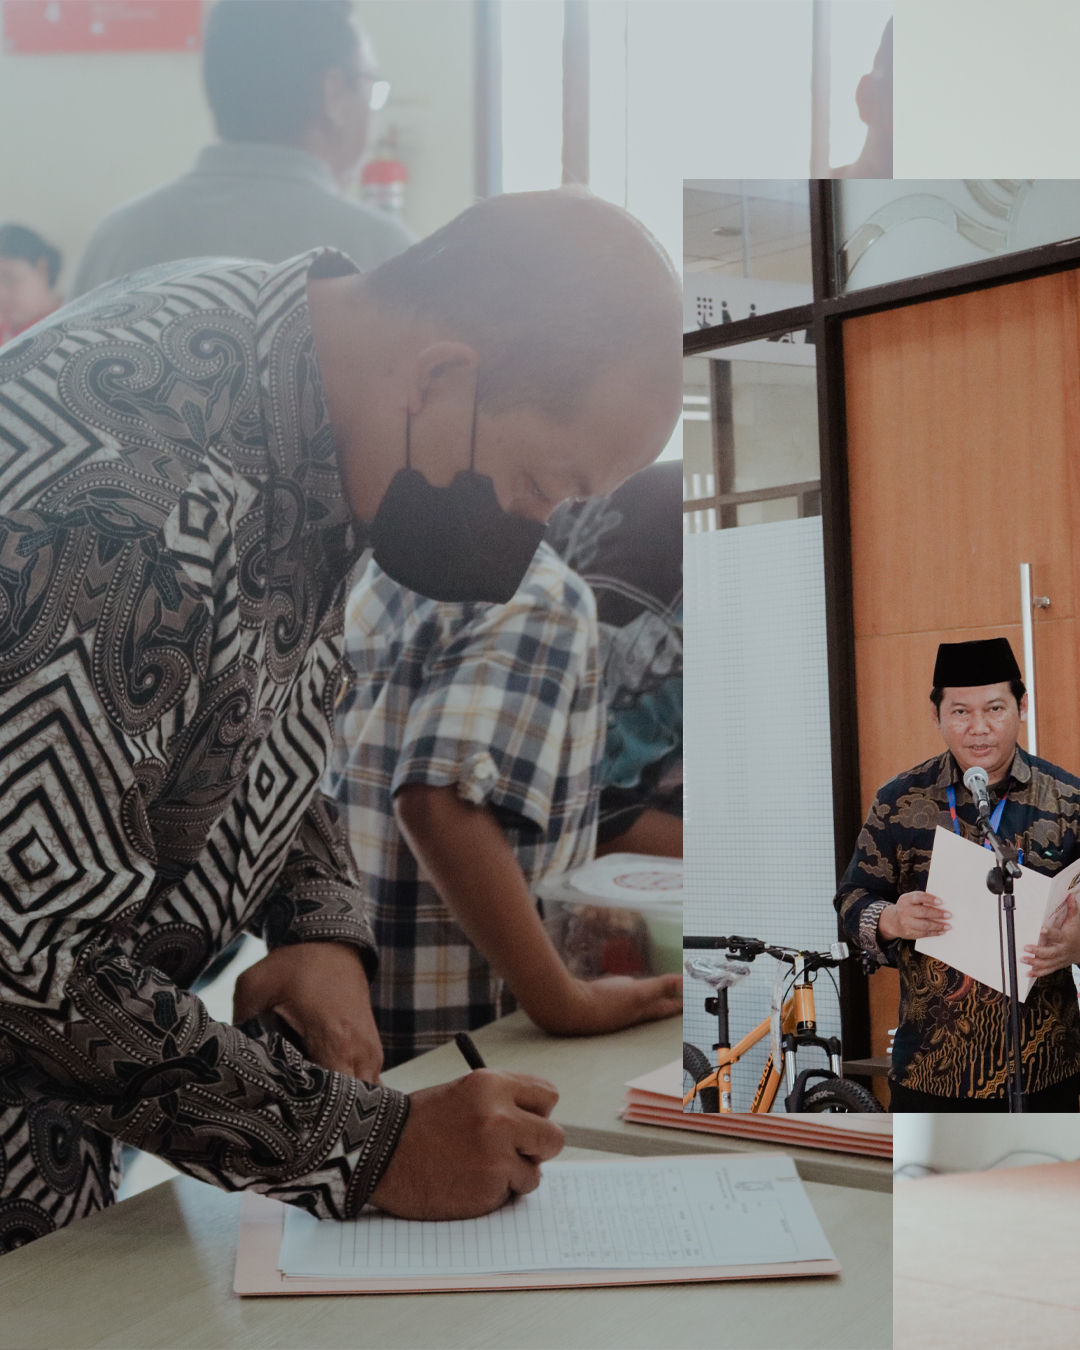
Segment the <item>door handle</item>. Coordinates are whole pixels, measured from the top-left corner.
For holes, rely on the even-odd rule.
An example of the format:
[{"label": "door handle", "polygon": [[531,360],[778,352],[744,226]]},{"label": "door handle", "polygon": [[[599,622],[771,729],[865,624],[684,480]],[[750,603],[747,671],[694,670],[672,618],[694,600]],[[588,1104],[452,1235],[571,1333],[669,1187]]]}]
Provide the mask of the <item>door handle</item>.
[{"label": "door handle", "polygon": [[1049,609],[1050,601],[1046,596],[1032,596],[1031,565],[1027,563],[1020,563],[1020,578],[1024,659],[1024,682],[1027,690],[1028,704],[1026,725],[1028,754],[1038,755],[1037,742],[1034,650],[1033,645],[1033,608]]}]

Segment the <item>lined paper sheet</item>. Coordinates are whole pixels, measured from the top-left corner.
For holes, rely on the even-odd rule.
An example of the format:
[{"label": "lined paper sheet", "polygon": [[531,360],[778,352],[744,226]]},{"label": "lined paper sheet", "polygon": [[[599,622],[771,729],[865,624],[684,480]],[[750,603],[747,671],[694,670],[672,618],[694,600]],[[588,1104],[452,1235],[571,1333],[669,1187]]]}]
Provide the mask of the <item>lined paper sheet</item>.
[{"label": "lined paper sheet", "polygon": [[406,1221],[369,1211],[351,1222],[319,1221],[295,1207],[288,1206],[278,1267],[284,1275],[332,1278],[391,1277],[425,1274],[491,1274],[581,1269],[620,1270],[753,1265],[834,1258],[790,1157],[771,1154],[597,1163],[548,1163],[539,1189],[480,1219],[439,1222]]}]

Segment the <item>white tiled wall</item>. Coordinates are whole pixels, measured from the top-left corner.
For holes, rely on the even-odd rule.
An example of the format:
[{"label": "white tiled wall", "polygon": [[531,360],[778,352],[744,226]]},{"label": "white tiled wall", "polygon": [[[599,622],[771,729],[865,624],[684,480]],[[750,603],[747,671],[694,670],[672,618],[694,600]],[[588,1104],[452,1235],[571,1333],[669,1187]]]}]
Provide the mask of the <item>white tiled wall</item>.
[{"label": "white tiled wall", "polygon": [[[684,930],[707,935],[738,934],[784,945],[824,949],[836,938],[831,772],[821,519],[809,518],[685,536],[685,719],[692,732],[685,740],[686,838]],[[775,962],[766,956],[755,961],[750,977],[730,992],[732,1043],[767,1016]],[[713,1056],[716,1022],[703,1011],[708,986],[686,979],[683,1036]],[[735,1110],[748,1109],[769,1048],[767,1037],[734,1070]],[[838,1000],[825,971],[816,984],[819,1034],[840,1034]],[[825,1065],[820,1052],[809,1052],[799,1067]]]}]

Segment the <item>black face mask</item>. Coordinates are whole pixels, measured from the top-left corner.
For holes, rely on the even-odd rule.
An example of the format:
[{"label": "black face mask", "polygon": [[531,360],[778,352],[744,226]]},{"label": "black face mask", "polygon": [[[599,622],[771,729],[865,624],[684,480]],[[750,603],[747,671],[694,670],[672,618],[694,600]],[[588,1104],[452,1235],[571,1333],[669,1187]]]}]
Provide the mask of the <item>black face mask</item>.
[{"label": "black face mask", "polygon": [[433,487],[421,472],[411,467],[411,419],[406,415],[406,466],[395,475],[375,515],[370,532],[375,563],[397,583],[436,601],[507,603],[516,592],[545,533],[544,524],[503,510],[499,505],[492,478],[474,472],[476,411],[474,404],[470,470],[459,472],[448,487]]}]

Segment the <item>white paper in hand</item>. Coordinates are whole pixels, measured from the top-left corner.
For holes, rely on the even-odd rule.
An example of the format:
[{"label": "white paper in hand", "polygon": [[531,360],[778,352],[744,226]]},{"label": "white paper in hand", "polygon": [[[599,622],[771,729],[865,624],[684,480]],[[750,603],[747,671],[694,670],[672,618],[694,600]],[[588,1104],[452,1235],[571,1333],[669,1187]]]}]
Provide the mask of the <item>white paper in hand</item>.
[{"label": "white paper in hand", "polygon": [[[993,852],[940,826],[936,828],[927,891],[941,899],[951,916],[948,934],[916,940],[916,949],[1005,994],[1002,979],[1002,951],[1007,955],[1004,919],[997,898],[986,887],[987,874],[994,865]],[[1080,864],[1074,863],[1052,878],[1023,867],[1015,886],[1015,927],[1018,964],[1018,990],[1021,1001],[1025,1001],[1034,982],[1020,959],[1026,945],[1037,945],[1041,929],[1060,922],[1058,911],[1064,904],[1070,889],[1080,886]]]}]

